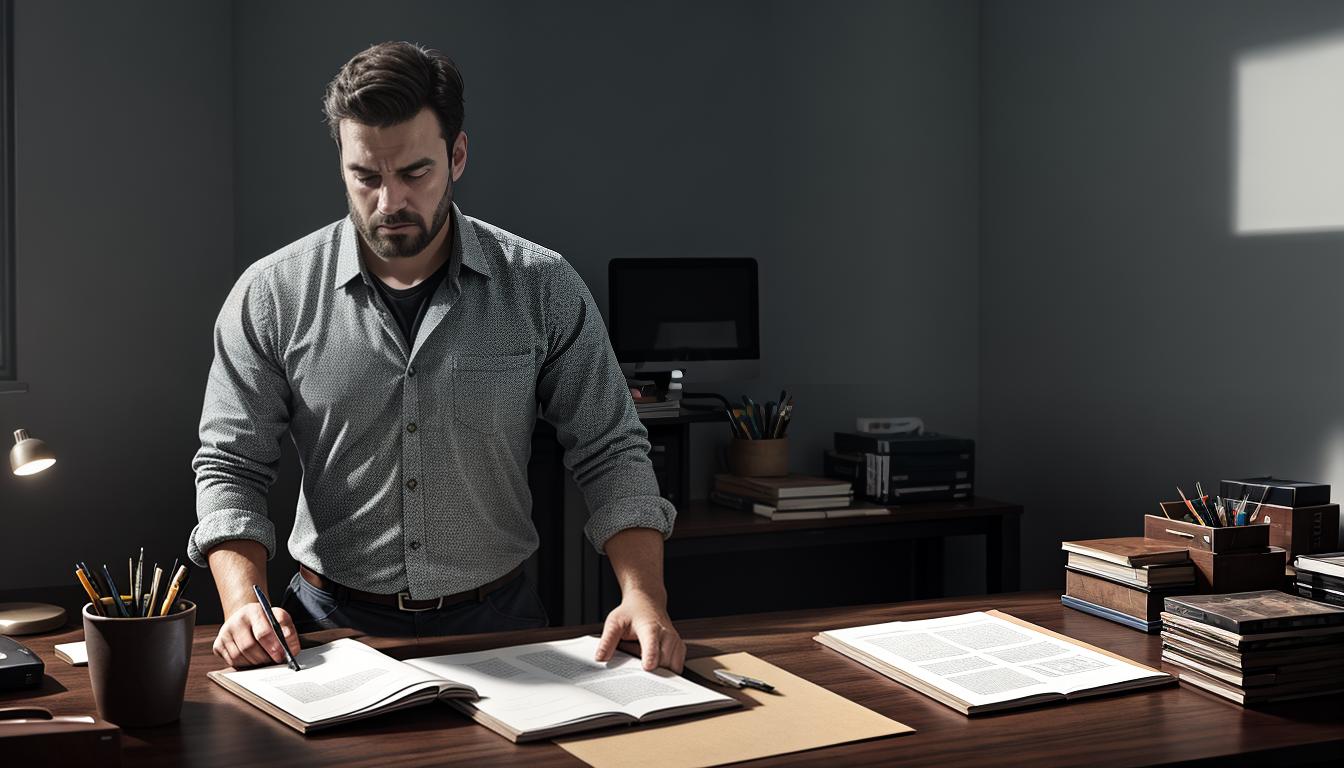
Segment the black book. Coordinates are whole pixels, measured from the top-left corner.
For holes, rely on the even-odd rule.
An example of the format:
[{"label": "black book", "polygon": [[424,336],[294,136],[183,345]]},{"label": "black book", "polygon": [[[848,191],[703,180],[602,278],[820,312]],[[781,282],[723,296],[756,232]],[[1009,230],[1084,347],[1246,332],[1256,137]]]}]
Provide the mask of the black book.
[{"label": "black book", "polygon": [[1330,504],[1330,485],[1321,483],[1286,480],[1267,476],[1237,480],[1223,480],[1220,484],[1220,495],[1225,499],[1239,500],[1245,496],[1249,496],[1249,501],[1284,507],[1306,507]]},{"label": "black book", "polygon": [[894,434],[847,432],[836,432],[834,436],[834,450],[840,453],[871,453],[887,455],[926,454],[947,454],[969,457],[974,452],[974,441],[935,433],[913,434]]},{"label": "black book", "polygon": [[1304,585],[1314,589],[1329,590],[1344,593],[1344,578],[1329,575],[1310,572],[1299,569],[1296,574],[1296,582],[1300,585]]},{"label": "black book", "polygon": [[1166,598],[1164,608],[1169,613],[1239,635],[1251,635],[1267,632],[1281,632],[1286,630],[1344,626],[1344,609],[1273,590],[1210,595],[1196,595]]},{"label": "black book", "polygon": [[1331,605],[1344,606],[1344,594],[1338,591],[1312,588],[1312,587],[1299,582],[1295,585],[1298,596],[1311,600]]}]

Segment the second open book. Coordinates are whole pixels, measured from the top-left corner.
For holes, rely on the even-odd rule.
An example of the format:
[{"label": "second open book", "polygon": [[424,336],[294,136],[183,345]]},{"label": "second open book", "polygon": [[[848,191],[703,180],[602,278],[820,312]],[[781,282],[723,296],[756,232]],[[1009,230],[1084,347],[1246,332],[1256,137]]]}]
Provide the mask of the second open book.
[{"label": "second open book", "polygon": [[1173,676],[995,610],[923,620],[903,621],[825,631],[813,639],[964,714],[969,715],[1173,683]]},{"label": "second open book", "polygon": [[609,663],[593,662],[598,638],[590,636],[560,641],[398,661],[356,640],[344,639],[301,651],[297,658],[303,670],[295,672],[282,665],[244,670],[224,670],[207,673],[213,681],[302,733],[437,700],[443,701],[514,742],[541,739],[617,724],[631,723],[740,706],[736,700],[661,669],[645,672],[638,659],[617,650]]}]

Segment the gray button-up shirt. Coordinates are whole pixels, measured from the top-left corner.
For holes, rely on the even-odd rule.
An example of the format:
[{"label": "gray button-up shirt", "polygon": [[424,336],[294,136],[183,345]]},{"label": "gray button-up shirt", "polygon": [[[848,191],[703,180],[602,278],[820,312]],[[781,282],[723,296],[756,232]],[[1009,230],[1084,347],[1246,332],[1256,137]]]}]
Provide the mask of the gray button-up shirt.
[{"label": "gray button-up shirt", "polygon": [[585,534],[600,551],[609,537],[626,528],[648,527],[669,535],[676,512],[658,493],[645,429],[638,418],[593,299],[579,275],[560,255],[464,214],[453,206],[452,266],[437,289],[411,348],[385,308],[359,255],[357,230],[347,217],[251,265],[238,280],[218,316],[200,429],[201,446],[195,458],[198,522],[189,539],[188,556],[202,566],[211,547],[230,539],[253,539],[274,553],[275,531],[267,515],[266,493],[276,474],[282,436],[290,432],[302,464],[302,487],[289,547],[295,559],[346,586],[377,593],[408,591],[415,600],[455,593],[492,581],[525,560],[538,547],[526,474],[537,413],[556,426],[565,461],[591,510]]}]

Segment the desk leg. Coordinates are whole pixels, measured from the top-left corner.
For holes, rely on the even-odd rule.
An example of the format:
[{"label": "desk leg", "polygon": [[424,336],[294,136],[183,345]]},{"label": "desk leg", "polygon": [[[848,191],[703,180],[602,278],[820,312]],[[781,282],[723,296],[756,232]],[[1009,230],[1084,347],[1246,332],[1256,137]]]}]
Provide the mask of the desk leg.
[{"label": "desk leg", "polygon": [[1020,573],[1020,545],[1019,516],[1014,514],[1005,514],[997,517],[997,523],[991,527],[986,536],[987,557],[986,561],[987,591],[991,593],[1019,591]]}]

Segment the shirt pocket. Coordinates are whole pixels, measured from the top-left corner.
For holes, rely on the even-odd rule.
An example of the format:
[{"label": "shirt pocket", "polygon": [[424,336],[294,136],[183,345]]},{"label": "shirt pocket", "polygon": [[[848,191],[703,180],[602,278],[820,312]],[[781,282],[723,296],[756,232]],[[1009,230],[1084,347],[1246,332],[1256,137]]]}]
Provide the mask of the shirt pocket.
[{"label": "shirt pocket", "polygon": [[457,423],[477,431],[489,434],[501,434],[509,424],[524,422],[535,409],[535,377],[531,374],[534,358],[530,352],[516,355],[492,356],[460,356],[454,361],[453,379],[454,385],[453,412]]}]

